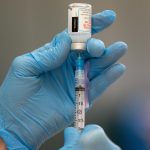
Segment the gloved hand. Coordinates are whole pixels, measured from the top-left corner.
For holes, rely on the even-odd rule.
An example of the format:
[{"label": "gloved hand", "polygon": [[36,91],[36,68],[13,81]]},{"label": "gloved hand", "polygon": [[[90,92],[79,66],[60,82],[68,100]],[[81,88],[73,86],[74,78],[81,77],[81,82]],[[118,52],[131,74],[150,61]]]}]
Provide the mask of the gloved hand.
[{"label": "gloved hand", "polygon": [[[62,32],[55,37],[51,42],[36,50],[15,58],[0,89],[0,135],[5,141],[9,149],[37,149],[43,142],[57,133],[72,123],[75,104],[74,77],[74,67],[76,56],[74,53],[70,53],[71,40],[66,32]],[[104,44],[102,41],[95,39],[90,39],[87,43],[87,52],[83,56],[86,60],[90,62],[90,68],[88,77],[90,82],[89,89],[89,100],[91,105],[96,98],[102,94],[104,90],[108,87],[122,75],[125,69],[124,65],[118,64],[113,64],[127,51],[127,45],[122,42],[117,42],[105,49]],[[100,32],[114,22],[116,16],[114,12],[108,10],[101,13],[94,15],[92,20],[93,24],[92,31],[95,33]]]},{"label": "gloved hand", "polygon": [[121,150],[118,146],[113,143],[107,136],[104,131],[100,126],[96,125],[87,125],[82,132],[81,132],[75,128],[71,127],[65,129],[64,137],[65,139],[64,147],[59,150]]}]

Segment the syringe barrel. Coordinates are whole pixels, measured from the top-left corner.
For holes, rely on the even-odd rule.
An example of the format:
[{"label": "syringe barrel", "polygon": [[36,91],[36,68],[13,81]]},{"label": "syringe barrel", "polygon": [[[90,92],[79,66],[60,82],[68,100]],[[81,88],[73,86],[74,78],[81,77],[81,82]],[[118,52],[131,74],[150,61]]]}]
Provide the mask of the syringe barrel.
[{"label": "syringe barrel", "polygon": [[68,32],[72,40],[71,50],[75,50],[80,51],[86,50],[86,43],[89,38],[91,38],[91,22],[92,10],[92,6],[90,4],[80,3],[73,3],[68,6]]},{"label": "syringe barrel", "polygon": [[75,79],[75,84],[76,100],[75,116],[75,128],[82,130],[84,128],[85,124],[85,79],[84,64],[84,60],[80,57],[78,57],[77,61],[76,59],[76,64]]},{"label": "syringe barrel", "polygon": [[75,126],[74,124],[75,128],[76,128],[80,130],[84,129],[85,125],[85,88],[80,87],[75,89],[76,91],[76,105],[75,120]]}]

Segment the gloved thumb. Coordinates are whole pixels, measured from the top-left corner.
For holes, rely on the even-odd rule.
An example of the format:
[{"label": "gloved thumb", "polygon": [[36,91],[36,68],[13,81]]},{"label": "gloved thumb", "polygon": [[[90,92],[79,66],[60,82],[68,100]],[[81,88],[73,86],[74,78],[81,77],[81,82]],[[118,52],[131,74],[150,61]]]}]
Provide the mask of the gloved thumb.
[{"label": "gloved thumb", "polygon": [[98,150],[96,149],[101,148],[103,150],[121,150],[120,147],[119,147],[112,142],[107,136],[104,131],[100,126],[96,125],[87,125],[84,129],[81,136],[80,141],[81,149],[92,150]]},{"label": "gloved thumb", "polygon": [[64,137],[65,141],[64,144],[66,146],[72,145],[77,142],[77,141],[79,138],[81,132],[77,129],[72,127],[69,127],[65,129],[64,133]]},{"label": "gloved thumb", "polygon": [[60,33],[54,37],[54,38],[51,43],[48,43],[41,47],[29,53],[25,54],[21,56],[16,57],[16,58],[13,62],[13,72],[15,72],[20,75],[27,76],[37,76],[43,73],[44,72],[46,72],[56,68],[60,66],[66,59],[70,50],[71,44],[71,39],[68,34],[68,33],[64,31],[65,32]]}]

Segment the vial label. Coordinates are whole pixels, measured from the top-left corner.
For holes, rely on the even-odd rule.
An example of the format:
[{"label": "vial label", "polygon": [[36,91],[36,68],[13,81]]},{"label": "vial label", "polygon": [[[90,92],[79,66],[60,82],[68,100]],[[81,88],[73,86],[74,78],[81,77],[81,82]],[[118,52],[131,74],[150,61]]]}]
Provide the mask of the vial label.
[{"label": "vial label", "polygon": [[91,11],[90,13],[89,9],[80,8],[79,11],[79,32],[91,32]]},{"label": "vial label", "polygon": [[91,33],[91,22],[92,10],[90,6],[85,4],[81,4],[77,5],[75,4],[71,4],[73,5],[69,6],[68,11],[68,27],[69,33],[81,33],[79,32],[84,33],[82,32],[87,33]]}]

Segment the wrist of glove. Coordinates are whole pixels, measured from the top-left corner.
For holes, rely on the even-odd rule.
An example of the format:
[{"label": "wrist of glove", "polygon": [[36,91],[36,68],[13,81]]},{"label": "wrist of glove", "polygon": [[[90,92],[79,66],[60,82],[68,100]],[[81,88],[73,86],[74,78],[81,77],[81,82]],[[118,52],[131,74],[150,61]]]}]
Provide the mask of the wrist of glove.
[{"label": "wrist of glove", "polygon": [[66,129],[65,130],[64,136],[65,140],[64,147],[58,150],[121,150],[118,146],[113,143],[107,136],[104,131],[100,126],[96,125],[87,125],[82,132],[72,127],[70,127]]},{"label": "wrist of glove", "polygon": [[18,149],[25,150],[30,150],[22,143],[21,143],[20,139],[19,139],[10,133],[6,130],[4,129],[0,129],[0,139],[2,139],[5,143],[8,150],[18,150],[16,149],[20,150]]},{"label": "wrist of glove", "polygon": [[17,135],[14,134],[9,131],[8,132],[6,128],[5,130],[4,124],[4,120],[3,122],[1,118],[0,121],[0,139],[2,139],[5,144],[6,148],[6,149],[11,150],[21,149],[22,150],[29,150],[25,144],[26,143],[22,143],[24,142],[20,140],[18,136],[17,138]]}]

